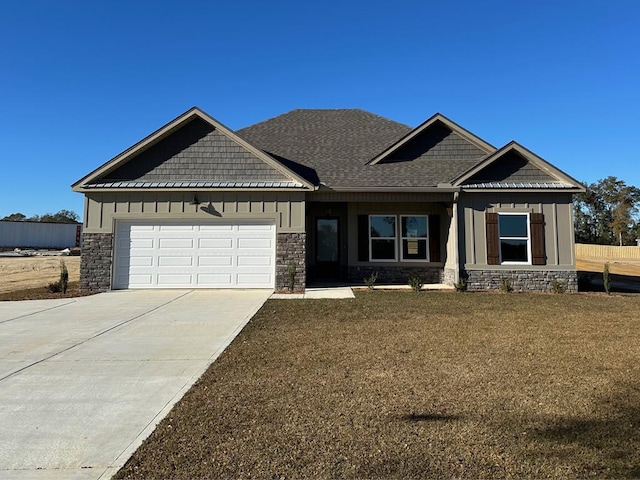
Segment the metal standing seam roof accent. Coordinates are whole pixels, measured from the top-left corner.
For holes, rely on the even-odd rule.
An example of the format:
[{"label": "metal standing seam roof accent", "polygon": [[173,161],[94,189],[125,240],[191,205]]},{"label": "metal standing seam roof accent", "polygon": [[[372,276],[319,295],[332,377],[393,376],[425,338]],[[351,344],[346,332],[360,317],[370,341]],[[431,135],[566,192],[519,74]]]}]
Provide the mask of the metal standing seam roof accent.
[{"label": "metal standing seam roof accent", "polygon": [[299,182],[287,181],[245,182],[213,182],[191,181],[157,182],[117,181],[119,182],[108,182],[82,185],[82,188],[90,189],[101,188],[137,188],[141,189],[164,188],[301,188],[305,185]]},{"label": "metal standing seam roof accent", "polygon": [[574,186],[563,182],[482,182],[484,183],[470,184],[465,184],[461,185],[462,188],[475,189],[568,189],[575,188]]}]

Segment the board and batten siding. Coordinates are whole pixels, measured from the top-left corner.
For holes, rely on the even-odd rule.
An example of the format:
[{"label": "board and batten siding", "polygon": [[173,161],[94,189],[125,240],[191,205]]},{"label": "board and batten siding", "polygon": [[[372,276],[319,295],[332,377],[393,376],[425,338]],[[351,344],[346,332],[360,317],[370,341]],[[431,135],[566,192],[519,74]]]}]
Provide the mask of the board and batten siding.
[{"label": "board and batten siding", "polygon": [[[115,219],[151,219],[155,218],[183,220],[188,219],[202,220],[229,219],[274,219],[279,233],[293,233],[304,232],[305,218],[305,192],[300,192],[135,192],[124,192],[86,193],[85,198],[85,233],[113,233]],[[190,205],[195,193],[201,203],[197,205]]]},{"label": "board and batten siding", "polygon": [[[575,257],[573,245],[574,234],[572,200],[571,194],[559,193],[513,193],[487,192],[487,193],[460,194],[458,215],[462,217],[460,234],[465,240],[464,247],[461,251],[461,264],[469,269],[478,268],[487,268],[486,212],[542,213],[544,217],[544,235],[546,259],[546,265],[537,266],[529,265],[526,269],[548,269],[554,267],[565,269],[575,267]],[[490,265],[491,269],[507,268],[499,265]],[[508,265],[508,269],[513,270],[521,267]]]}]

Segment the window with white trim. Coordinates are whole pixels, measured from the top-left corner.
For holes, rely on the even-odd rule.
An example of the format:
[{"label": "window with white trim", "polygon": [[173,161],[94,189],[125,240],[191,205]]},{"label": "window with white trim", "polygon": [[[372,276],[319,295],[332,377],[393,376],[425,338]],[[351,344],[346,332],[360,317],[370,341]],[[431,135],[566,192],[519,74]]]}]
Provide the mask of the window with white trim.
[{"label": "window with white trim", "polygon": [[418,261],[429,262],[429,250],[428,233],[429,217],[425,215],[369,215],[369,261],[393,262],[400,261],[414,262]]},{"label": "window with white trim", "polygon": [[531,264],[531,238],[529,224],[529,214],[525,213],[498,213],[498,220],[500,262],[504,264]]},{"label": "window with white trim", "polygon": [[428,242],[428,217],[425,215],[401,215],[401,259],[404,261],[429,261]]},{"label": "window with white trim", "polygon": [[397,249],[396,242],[397,238],[396,227],[396,216],[392,215],[369,215],[369,223],[370,261],[397,261]]}]

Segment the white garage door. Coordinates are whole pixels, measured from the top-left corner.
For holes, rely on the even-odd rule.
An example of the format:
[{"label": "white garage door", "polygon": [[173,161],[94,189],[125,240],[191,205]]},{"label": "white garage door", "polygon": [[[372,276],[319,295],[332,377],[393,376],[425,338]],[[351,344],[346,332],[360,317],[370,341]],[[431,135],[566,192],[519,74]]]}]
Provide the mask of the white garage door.
[{"label": "white garage door", "polygon": [[160,222],[142,222],[118,221],[116,225],[116,241],[113,289],[154,288],[273,288],[275,276],[275,225],[271,223],[236,221],[220,221],[201,223],[170,221]]}]

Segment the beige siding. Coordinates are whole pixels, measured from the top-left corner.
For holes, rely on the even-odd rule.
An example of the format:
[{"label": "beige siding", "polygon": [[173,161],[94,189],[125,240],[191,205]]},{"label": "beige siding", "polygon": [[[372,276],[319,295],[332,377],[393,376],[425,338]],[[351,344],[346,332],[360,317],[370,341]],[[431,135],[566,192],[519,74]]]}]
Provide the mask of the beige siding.
[{"label": "beige siding", "polygon": [[324,191],[310,193],[307,198],[309,201],[326,202],[366,202],[370,203],[375,202],[451,202],[453,194],[449,193],[409,192],[397,192],[393,193],[383,192],[346,192]]},{"label": "beige siding", "polygon": [[[528,269],[547,269],[552,266],[564,269],[576,267],[573,244],[573,216],[571,198],[571,194],[555,193],[476,193],[472,194],[461,194],[459,204],[459,212],[462,228],[459,235],[465,239],[465,245],[461,252],[461,264],[468,268],[488,268],[486,254],[486,235],[485,212],[509,212],[540,213],[544,214],[545,228],[545,247],[547,259],[547,264],[543,266],[527,266]],[[514,270],[514,265],[508,265],[509,270]],[[490,265],[493,270],[501,266]]]},{"label": "beige siding", "polygon": [[[173,219],[196,219],[203,220],[215,218],[239,219],[262,218],[273,218],[280,233],[293,233],[304,232],[305,218],[305,192],[227,192],[221,193],[198,192],[199,206],[189,204],[193,198],[193,192],[119,192],[115,193],[86,193],[85,204],[85,217],[84,233],[106,233],[113,232],[114,219],[147,219],[154,218]],[[211,204],[215,210],[210,213],[206,212]]]}]

